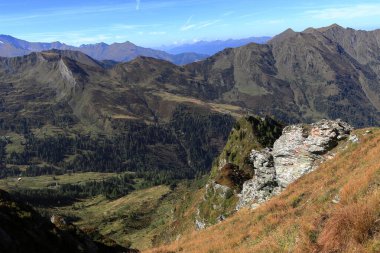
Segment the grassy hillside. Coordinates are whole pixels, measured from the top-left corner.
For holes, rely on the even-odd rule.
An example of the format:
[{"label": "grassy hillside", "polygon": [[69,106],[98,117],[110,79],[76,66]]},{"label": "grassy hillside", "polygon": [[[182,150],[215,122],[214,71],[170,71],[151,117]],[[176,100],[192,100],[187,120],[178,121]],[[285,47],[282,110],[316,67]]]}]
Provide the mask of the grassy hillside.
[{"label": "grassy hillside", "polygon": [[178,235],[194,227],[194,209],[200,198],[200,191],[204,186],[204,178],[203,180],[187,181],[182,182],[175,186],[168,187],[163,185],[144,189],[136,190],[123,197],[112,199],[106,197],[102,195],[87,198],[77,199],[74,202],[57,206],[39,207],[39,211],[49,217],[54,214],[60,215],[70,220],[81,229],[91,235],[95,235],[95,240],[98,234],[111,239],[121,245],[138,249],[144,249],[151,248],[161,243],[174,240]]},{"label": "grassy hillside", "polygon": [[79,219],[76,224],[86,230],[97,230],[102,234],[113,239],[122,245],[132,244],[133,248],[146,248],[152,246],[152,240],[155,233],[150,225],[155,222],[160,222],[160,218],[153,215],[158,207],[161,201],[171,190],[165,186],[159,186],[139,191],[136,191],[124,197],[113,200],[107,199],[102,196],[78,202],[71,206],[64,209],[66,213]]},{"label": "grassy hillside", "polygon": [[156,253],[171,252],[373,252],[380,252],[380,129],[367,129],[354,131],[360,139],[358,144],[349,142],[338,148],[338,154],[332,159],[325,162],[315,171],[301,178],[292,184],[281,194],[254,210],[241,210],[225,221],[202,231],[190,233],[171,244],[147,251]]},{"label": "grassy hillside", "polygon": [[11,177],[0,179],[0,188],[8,191],[12,190],[16,190],[20,188],[33,189],[38,189],[50,187],[55,187],[64,184],[82,184],[88,182],[95,181],[99,181],[116,176],[116,173],[106,173],[90,172],[85,173],[78,173],[59,175],[47,175],[32,177],[22,177],[19,182],[19,177]]}]

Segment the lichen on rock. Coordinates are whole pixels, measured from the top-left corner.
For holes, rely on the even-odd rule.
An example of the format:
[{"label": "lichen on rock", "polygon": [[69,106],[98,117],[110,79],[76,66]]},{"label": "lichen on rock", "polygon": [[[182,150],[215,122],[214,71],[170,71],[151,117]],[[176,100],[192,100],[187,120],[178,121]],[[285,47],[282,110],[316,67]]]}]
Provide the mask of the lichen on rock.
[{"label": "lichen on rock", "polygon": [[287,127],[283,130],[283,133],[279,139],[274,143],[273,152],[274,161],[277,178],[278,183],[280,187],[284,188],[303,175],[312,171],[315,167],[315,161],[321,159],[321,156],[333,148],[338,145],[338,141],[342,140],[347,138],[353,128],[346,123],[340,120],[323,120],[309,125],[300,124]]},{"label": "lichen on rock", "polygon": [[242,192],[239,195],[239,200],[236,209],[244,207],[251,207],[264,202],[274,195],[280,192],[290,184],[302,176],[314,170],[319,162],[324,159],[324,155],[336,146],[337,146],[339,141],[346,139],[350,136],[350,132],[354,129],[350,125],[340,120],[322,120],[307,126],[304,124],[292,125],[284,128],[282,134],[275,142],[272,150],[266,149],[261,151],[253,150],[250,155],[250,160],[254,168],[254,177],[243,184]]},{"label": "lichen on rock", "polygon": [[277,185],[276,176],[276,170],[275,172],[273,157],[270,149],[265,149],[261,151],[252,150],[250,157],[250,161],[252,162],[254,169],[254,177],[248,181],[244,182],[242,190],[239,195],[239,201],[236,208],[237,210],[245,206],[248,206],[251,202],[261,203],[271,196],[276,189]]}]

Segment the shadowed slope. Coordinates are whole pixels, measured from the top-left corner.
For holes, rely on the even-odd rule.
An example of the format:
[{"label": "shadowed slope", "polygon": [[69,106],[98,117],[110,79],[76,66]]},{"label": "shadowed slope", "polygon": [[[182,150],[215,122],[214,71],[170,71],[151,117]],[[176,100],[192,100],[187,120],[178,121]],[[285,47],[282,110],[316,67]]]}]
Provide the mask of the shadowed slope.
[{"label": "shadowed slope", "polygon": [[4,191],[0,191],[0,250],[3,252],[58,252],[91,252],[95,253],[106,252],[137,252],[137,251],[127,249],[117,245],[113,242],[109,240],[109,246],[93,241],[81,231],[72,225],[64,223],[58,228],[47,220],[44,219],[28,206],[18,203],[11,199],[9,195]]}]

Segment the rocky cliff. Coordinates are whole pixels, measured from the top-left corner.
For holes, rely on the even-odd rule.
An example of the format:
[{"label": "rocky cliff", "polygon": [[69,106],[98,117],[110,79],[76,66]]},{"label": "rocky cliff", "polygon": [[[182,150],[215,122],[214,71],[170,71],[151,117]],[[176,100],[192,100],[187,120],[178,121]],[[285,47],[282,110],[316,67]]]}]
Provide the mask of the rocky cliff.
[{"label": "rocky cliff", "polygon": [[196,219],[197,227],[202,228],[208,225],[216,223],[222,220],[227,216],[234,212],[239,199],[237,194],[241,192],[245,182],[251,179],[255,175],[254,167],[250,160],[249,155],[252,150],[262,150],[267,147],[271,148],[276,139],[282,134],[283,125],[269,117],[263,118],[250,116],[238,120],[231,132],[226,145],[219,157],[214,162],[209,181],[205,189],[204,199],[199,207]]},{"label": "rocky cliff", "polygon": [[[218,161],[218,166],[214,169],[209,183],[206,187],[204,200],[199,209],[196,222],[197,227],[201,229],[208,225],[221,221],[236,210],[246,207],[255,208],[275,195],[283,191],[287,186],[306,174],[314,170],[321,162],[334,156],[335,148],[342,142],[347,141],[358,142],[357,136],[349,135],[353,129],[350,125],[340,120],[322,120],[312,124],[303,124],[291,125],[284,128],[281,135],[270,145],[253,145],[251,150],[247,151],[247,144],[242,146],[237,140],[233,145],[237,149],[243,148],[244,167],[232,163],[227,160],[221,160],[222,154]],[[235,129],[231,134],[230,139],[234,134]],[[256,142],[253,137],[252,144]]]},{"label": "rocky cliff", "polygon": [[254,168],[254,177],[243,184],[242,192],[239,195],[239,201],[237,209],[247,206],[255,207],[267,200],[274,195],[279,193],[290,184],[302,176],[314,170],[320,162],[328,158],[332,153],[328,154],[339,142],[348,138],[350,133],[353,128],[346,123],[340,120],[333,121],[329,120],[322,120],[310,125],[301,124],[288,126],[283,131],[282,135],[274,144],[272,149],[265,149],[261,151],[252,150],[250,154],[250,160]]}]

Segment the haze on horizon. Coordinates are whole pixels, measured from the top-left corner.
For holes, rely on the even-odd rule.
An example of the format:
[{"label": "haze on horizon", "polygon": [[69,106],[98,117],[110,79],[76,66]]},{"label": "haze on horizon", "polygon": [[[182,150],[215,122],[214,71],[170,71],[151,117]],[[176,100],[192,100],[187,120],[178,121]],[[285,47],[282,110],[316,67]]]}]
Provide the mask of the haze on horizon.
[{"label": "haze on horizon", "polygon": [[63,1],[31,0],[15,0],[0,2],[0,34],[5,34],[29,41],[47,42],[58,41],[75,46],[86,44],[104,42],[109,43],[130,41],[138,45],[150,47],[156,47],[164,45],[189,43],[201,40],[236,39],[254,36],[273,36],[290,27],[298,32],[308,27],[321,27],[336,23],[345,27],[369,30],[380,28],[380,3],[376,1],[366,1],[350,0],[344,2],[336,0],[304,1],[299,0],[293,1],[278,0],[272,1],[240,0],[232,1],[228,0],[165,0],[161,1],[153,0],[83,0],[79,2],[72,0]]}]

